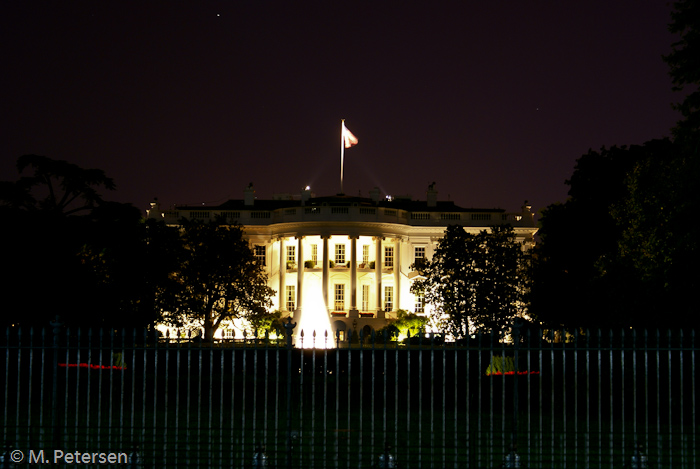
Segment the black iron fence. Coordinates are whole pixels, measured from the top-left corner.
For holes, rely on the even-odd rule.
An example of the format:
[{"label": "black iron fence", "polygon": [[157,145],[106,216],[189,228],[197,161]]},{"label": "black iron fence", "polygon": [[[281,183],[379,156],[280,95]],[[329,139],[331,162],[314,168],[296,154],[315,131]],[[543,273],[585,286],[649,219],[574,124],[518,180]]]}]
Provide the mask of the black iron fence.
[{"label": "black iron fence", "polygon": [[485,468],[508,467],[551,468],[700,468],[697,407],[696,340],[692,331],[516,331],[510,344],[488,336],[478,336],[461,343],[443,343],[439,338],[416,336],[397,343],[386,337],[350,335],[344,342],[331,337],[303,337],[303,349],[296,338],[249,337],[244,340],[207,343],[188,337],[164,338],[145,332],[71,330],[56,326],[43,331],[10,328],[0,337],[3,441],[2,467],[28,467],[34,464],[142,467],[213,467],[365,468],[374,467],[429,468]]}]

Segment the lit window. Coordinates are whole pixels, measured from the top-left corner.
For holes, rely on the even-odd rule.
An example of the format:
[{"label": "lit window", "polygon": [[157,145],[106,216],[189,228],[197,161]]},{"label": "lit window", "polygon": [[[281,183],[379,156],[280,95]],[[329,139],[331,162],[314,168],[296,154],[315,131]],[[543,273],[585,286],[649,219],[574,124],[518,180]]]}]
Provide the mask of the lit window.
[{"label": "lit window", "polygon": [[311,244],[311,259],[315,266],[316,265],[318,264],[318,246],[317,244],[313,244],[312,246]]},{"label": "lit window", "polygon": [[287,254],[286,258],[288,263],[292,263],[292,264],[296,263],[295,257],[296,258],[295,254],[296,250],[296,246],[286,246]]},{"label": "lit window", "polygon": [[346,260],[345,259],[345,255],[346,251],[345,250],[346,246],[343,244],[336,244],[335,247],[335,262],[336,266],[340,266],[345,264]]},{"label": "lit window", "polygon": [[254,252],[256,260],[257,264],[265,267],[266,263],[266,247],[261,245],[256,245],[254,248]]},{"label": "lit window", "polygon": [[365,265],[369,264],[369,252],[370,246],[368,245],[363,245],[362,248],[362,263],[366,264]]},{"label": "lit window", "polygon": [[415,294],[415,299],[414,312],[417,313],[423,313],[425,308],[425,299],[424,294],[423,292],[419,292]]},{"label": "lit window", "polygon": [[384,289],[384,311],[389,312],[393,311],[393,286],[385,286]]},{"label": "lit window", "polygon": [[370,287],[369,285],[362,285],[362,311],[368,311],[369,309]]},{"label": "lit window", "polygon": [[335,296],[335,304],[334,311],[345,311],[345,284],[334,284]]},{"label": "lit window", "polygon": [[293,311],[297,308],[295,308],[296,293],[296,289],[294,285],[287,285],[286,288],[286,306],[288,311]]},{"label": "lit window", "polygon": [[392,246],[386,246],[385,249],[385,263],[384,263],[386,268],[393,268],[394,264],[394,247]]},{"label": "lit window", "polygon": [[414,252],[414,257],[417,262],[420,259],[425,259],[426,249],[424,246],[416,246]]}]

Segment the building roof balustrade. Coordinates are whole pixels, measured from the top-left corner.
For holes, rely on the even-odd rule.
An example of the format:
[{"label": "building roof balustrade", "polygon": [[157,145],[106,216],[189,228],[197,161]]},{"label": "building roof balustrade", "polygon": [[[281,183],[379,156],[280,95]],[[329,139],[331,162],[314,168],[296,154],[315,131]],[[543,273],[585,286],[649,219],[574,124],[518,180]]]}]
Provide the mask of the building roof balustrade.
[{"label": "building roof balustrade", "polygon": [[522,227],[535,227],[535,222],[530,212],[507,213],[502,210],[483,210],[479,209],[449,212],[441,211],[410,211],[385,207],[337,206],[322,205],[290,208],[286,207],[273,210],[221,210],[217,208],[204,209],[199,207],[195,210],[185,209],[167,210],[162,213],[167,224],[178,224],[181,218],[211,220],[221,216],[226,220],[244,225],[269,225],[281,223],[320,222],[326,223],[339,222],[393,223],[411,226],[443,226],[454,224],[465,226],[488,226],[506,223]]}]

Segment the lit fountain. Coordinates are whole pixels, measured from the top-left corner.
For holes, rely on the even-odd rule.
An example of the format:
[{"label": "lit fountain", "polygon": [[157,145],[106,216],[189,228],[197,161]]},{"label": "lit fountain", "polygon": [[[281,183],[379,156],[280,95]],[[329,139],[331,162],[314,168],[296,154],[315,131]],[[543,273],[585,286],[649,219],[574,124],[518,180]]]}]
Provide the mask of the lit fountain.
[{"label": "lit fountain", "polygon": [[[296,339],[295,347],[300,348],[335,348],[335,341],[332,330],[328,311],[324,302],[322,288],[320,279],[315,276],[309,276],[305,279],[304,290],[304,299],[300,321],[295,331]],[[301,334],[302,330],[304,333],[303,344]],[[314,331],[316,335],[314,339]]]}]

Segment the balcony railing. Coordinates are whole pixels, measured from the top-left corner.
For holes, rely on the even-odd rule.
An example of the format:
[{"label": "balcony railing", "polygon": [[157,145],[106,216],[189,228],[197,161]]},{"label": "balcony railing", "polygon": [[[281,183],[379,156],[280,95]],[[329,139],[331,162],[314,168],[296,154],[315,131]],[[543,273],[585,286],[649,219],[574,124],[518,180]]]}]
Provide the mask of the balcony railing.
[{"label": "balcony railing", "polygon": [[382,207],[363,207],[355,206],[345,207],[323,206],[314,206],[301,209],[294,209],[284,208],[273,211],[250,210],[230,211],[206,210],[199,209],[195,211],[185,210],[168,210],[163,213],[165,221],[170,224],[177,224],[180,218],[213,219],[217,216],[222,215],[228,220],[234,221],[244,225],[267,225],[273,223],[284,223],[308,221],[346,221],[398,223],[419,226],[442,226],[456,223],[465,226],[486,226],[507,223],[517,226],[535,227],[532,215],[526,212],[516,213],[492,212],[410,212],[402,210]]}]

